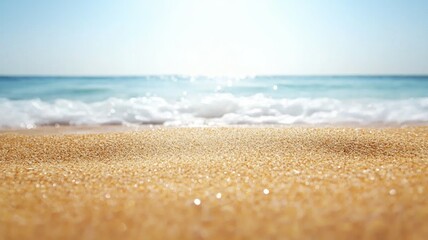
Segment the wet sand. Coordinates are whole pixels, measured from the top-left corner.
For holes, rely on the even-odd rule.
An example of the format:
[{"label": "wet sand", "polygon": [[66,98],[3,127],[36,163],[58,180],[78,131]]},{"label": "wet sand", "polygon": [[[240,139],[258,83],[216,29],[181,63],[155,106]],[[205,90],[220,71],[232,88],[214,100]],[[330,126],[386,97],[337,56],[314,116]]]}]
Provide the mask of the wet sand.
[{"label": "wet sand", "polygon": [[133,131],[103,133],[69,134],[48,131],[37,134],[22,132],[4,132],[0,134],[0,239],[428,239],[428,127],[388,128],[286,128],[254,127],[250,128],[158,128]]}]

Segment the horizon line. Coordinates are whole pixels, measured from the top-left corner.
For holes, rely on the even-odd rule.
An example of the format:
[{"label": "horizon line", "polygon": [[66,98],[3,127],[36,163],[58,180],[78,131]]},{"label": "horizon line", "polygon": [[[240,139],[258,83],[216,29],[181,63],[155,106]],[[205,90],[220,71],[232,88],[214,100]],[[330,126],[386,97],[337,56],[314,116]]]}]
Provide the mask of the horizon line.
[{"label": "horizon line", "polygon": [[204,74],[80,74],[82,75],[56,74],[0,74],[0,77],[31,77],[62,78],[124,78],[151,77],[196,77],[219,78],[244,78],[267,77],[428,77],[428,73],[424,74],[254,74],[220,75],[212,74],[214,75]]}]

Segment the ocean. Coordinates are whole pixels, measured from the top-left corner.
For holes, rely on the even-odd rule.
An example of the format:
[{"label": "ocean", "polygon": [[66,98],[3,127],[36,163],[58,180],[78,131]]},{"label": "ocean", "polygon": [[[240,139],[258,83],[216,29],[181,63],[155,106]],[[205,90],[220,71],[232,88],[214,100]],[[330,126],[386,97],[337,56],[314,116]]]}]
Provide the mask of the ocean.
[{"label": "ocean", "polygon": [[265,76],[243,77],[214,77],[169,75],[163,76],[112,77],[0,77],[0,128],[32,128],[40,126],[72,125],[76,126],[117,125],[213,126],[236,125],[348,125],[407,125],[428,123],[428,76]]}]

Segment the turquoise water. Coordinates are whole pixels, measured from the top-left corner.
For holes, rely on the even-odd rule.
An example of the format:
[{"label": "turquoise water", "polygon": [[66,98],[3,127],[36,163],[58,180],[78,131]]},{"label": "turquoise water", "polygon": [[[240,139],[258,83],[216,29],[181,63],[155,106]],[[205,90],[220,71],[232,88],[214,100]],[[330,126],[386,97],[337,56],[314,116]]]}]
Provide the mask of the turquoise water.
[{"label": "turquoise water", "polygon": [[262,76],[238,78],[224,77],[158,76],[143,76],[139,77],[0,77],[0,127],[32,127],[57,124],[76,125],[121,124],[127,125],[146,124],[183,125],[271,124],[335,124],[339,123],[370,124],[376,123],[393,124],[422,123],[428,122],[428,77],[395,76],[357,77],[320,77]]},{"label": "turquoise water", "polygon": [[381,77],[299,77],[277,76],[264,76],[241,78],[219,78],[172,76],[144,76],[142,77],[0,77],[0,98],[13,100],[38,99],[49,101],[60,99],[78,100],[87,102],[104,100],[112,97],[121,98],[132,98],[146,96],[157,96],[170,99],[178,98],[184,95],[199,97],[214,93],[228,93],[238,96],[249,96],[260,93],[275,98],[318,98],[355,99],[369,98],[388,99],[399,99],[428,97],[428,77],[393,77],[389,76]]}]

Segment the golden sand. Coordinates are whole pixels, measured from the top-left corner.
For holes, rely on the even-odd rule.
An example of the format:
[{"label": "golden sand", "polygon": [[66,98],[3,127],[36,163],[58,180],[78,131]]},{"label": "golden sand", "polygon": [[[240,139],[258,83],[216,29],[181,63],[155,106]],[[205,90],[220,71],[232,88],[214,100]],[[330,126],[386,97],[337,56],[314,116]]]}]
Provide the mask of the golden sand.
[{"label": "golden sand", "polygon": [[0,239],[251,239],[428,239],[428,127],[383,129],[317,128],[162,128],[135,132],[70,135],[44,135],[0,134]]}]

